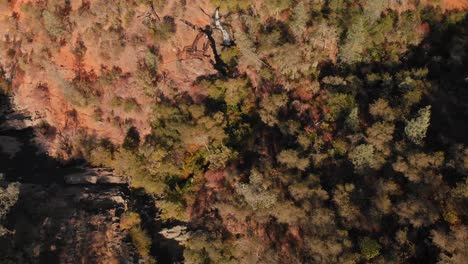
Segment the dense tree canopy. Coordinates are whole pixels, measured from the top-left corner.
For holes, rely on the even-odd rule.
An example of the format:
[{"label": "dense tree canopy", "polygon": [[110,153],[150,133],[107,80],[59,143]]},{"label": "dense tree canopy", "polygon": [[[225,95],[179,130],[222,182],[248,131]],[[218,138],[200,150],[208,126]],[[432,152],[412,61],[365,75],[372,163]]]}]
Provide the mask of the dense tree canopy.
[{"label": "dense tree canopy", "polygon": [[[176,83],[164,82],[158,45],[168,40],[176,32],[173,18],[164,18],[155,26],[149,25],[154,35],[154,45],[143,51],[145,56],[133,78],[151,99],[151,126],[147,135],[141,135],[129,120],[127,136],[120,146],[84,133],[78,135],[74,149],[76,155],[97,166],[108,166],[129,177],[130,185],[157,196],[163,219],[186,221],[194,233],[186,243],[184,255],[186,263],[459,263],[466,261],[468,170],[467,121],[468,18],[463,10],[445,11],[436,6],[412,0],[407,9],[396,7],[383,0],[338,1],[268,0],[258,2],[246,0],[228,1],[210,0],[223,11],[235,39],[234,47],[221,47],[219,53],[227,70],[192,80],[199,94],[178,90]],[[78,72],[65,93],[80,107],[97,107],[102,94],[96,87],[105,82],[113,83],[125,77],[110,70],[107,75]],[[50,38],[59,42],[74,25],[62,7],[47,7],[41,13],[30,10],[28,20],[37,15]],[[120,27],[126,26],[118,18],[95,39],[109,52],[108,57],[118,56],[124,40]],[[137,114],[147,108],[135,99],[112,97],[112,107]],[[143,254],[148,254],[148,240],[139,228],[129,227]],[[166,1],[144,1],[163,8]],[[120,1],[120,8],[125,9],[126,1]]]}]

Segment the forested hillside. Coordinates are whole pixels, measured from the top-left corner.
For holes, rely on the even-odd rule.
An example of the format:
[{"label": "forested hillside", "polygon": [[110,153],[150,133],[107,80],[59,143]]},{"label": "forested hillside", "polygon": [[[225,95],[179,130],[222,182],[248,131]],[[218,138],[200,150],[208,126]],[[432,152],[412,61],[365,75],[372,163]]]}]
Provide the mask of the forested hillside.
[{"label": "forested hillside", "polygon": [[[184,244],[184,263],[466,263],[468,259],[468,51],[468,1],[368,0],[223,0],[17,1],[0,0],[0,87],[19,107],[32,112],[37,146],[64,164],[81,159],[93,166],[110,168],[126,178],[131,188],[142,189],[154,199],[163,221],[178,221],[187,225],[190,237]],[[122,228],[128,228],[144,263],[156,262],[147,238],[152,232],[140,226],[138,213],[126,211]]]}]

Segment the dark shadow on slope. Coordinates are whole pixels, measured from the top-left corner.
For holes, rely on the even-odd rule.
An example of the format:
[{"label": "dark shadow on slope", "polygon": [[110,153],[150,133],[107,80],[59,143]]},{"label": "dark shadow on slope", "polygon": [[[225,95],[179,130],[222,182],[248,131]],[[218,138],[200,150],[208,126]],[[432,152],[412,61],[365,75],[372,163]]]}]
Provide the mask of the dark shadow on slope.
[{"label": "dark shadow on slope", "polygon": [[[46,264],[63,263],[101,263],[109,260],[102,257],[103,252],[113,251],[119,263],[138,263],[138,257],[130,237],[119,229],[120,216],[125,210],[126,205],[141,214],[145,230],[154,235],[152,253],[159,263],[172,263],[182,260],[183,248],[174,241],[162,237],[158,232],[164,225],[156,220],[158,212],[151,197],[129,189],[127,185],[117,184],[86,184],[70,185],[65,182],[64,177],[72,173],[84,172],[87,163],[79,161],[65,163],[47,155],[33,142],[34,134],[33,128],[23,128],[20,121],[28,118],[14,113],[8,99],[4,94],[0,94],[1,109],[0,114],[0,137],[14,138],[22,148],[12,156],[0,150],[0,172],[5,180],[0,180],[1,186],[15,182],[21,183],[17,202],[10,210],[2,225],[15,232],[0,238],[0,263],[42,263]],[[19,130],[14,127],[5,128],[4,124],[16,118]]]},{"label": "dark shadow on slope", "polygon": [[183,251],[184,247],[174,240],[166,238],[159,233],[160,230],[164,228],[169,228],[176,225],[185,225],[185,223],[179,222],[172,223],[170,222],[163,222],[158,216],[160,213],[155,205],[155,198],[140,189],[138,190],[133,190],[132,193],[130,207],[140,215],[142,222],[142,227],[151,237],[152,242],[151,251],[151,255],[155,256],[158,263],[166,264],[179,263],[183,263]]}]

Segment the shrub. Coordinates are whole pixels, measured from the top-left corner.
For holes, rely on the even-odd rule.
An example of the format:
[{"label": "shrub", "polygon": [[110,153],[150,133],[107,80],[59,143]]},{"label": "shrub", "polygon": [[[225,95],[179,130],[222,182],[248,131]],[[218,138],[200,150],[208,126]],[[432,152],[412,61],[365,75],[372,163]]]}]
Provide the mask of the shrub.
[{"label": "shrub", "polygon": [[130,211],[126,211],[121,217],[120,222],[120,228],[124,230],[128,230],[140,225],[141,221],[141,219],[138,213]]},{"label": "shrub", "polygon": [[115,108],[120,107],[123,103],[123,98],[119,96],[115,96],[111,99],[110,104],[112,108]]},{"label": "shrub", "polygon": [[232,0],[228,1],[222,0],[211,0],[211,4],[212,2],[213,6],[217,6],[221,8],[222,10],[233,11],[244,10],[248,9],[253,2],[252,0]]},{"label": "shrub", "polygon": [[468,198],[468,178],[465,178],[465,180],[466,181],[457,183],[457,185],[453,190],[453,196],[459,198]]},{"label": "shrub", "polygon": [[153,26],[152,29],[154,33],[154,38],[158,41],[164,41],[170,38],[176,31],[176,26],[174,18],[170,16],[165,16],[162,21]]},{"label": "shrub", "polygon": [[88,160],[92,165],[99,166],[103,166],[112,167],[113,163],[114,163],[112,150],[102,145],[98,145],[92,149],[88,158]]},{"label": "shrub", "polygon": [[366,259],[369,260],[379,255],[380,254],[381,246],[378,242],[368,237],[366,237],[359,242],[362,256]]},{"label": "shrub", "polygon": [[124,99],[123,105],[124,111],[128,113],[128,112],[132,112],[136,111],[137,112],[141,111],[141,107],[140,106],[136,100],[135,98]]},{"label": "shrub", "polygon": [[234,46],[235,47],[231,47],[221,50],[221,54],[220,55],[222,61],[227,64],[230,68],[234,68],[237,64],[238,59],[239,55],[239,50],[238,48]]},{"label": "shrub", "polygon": [[165,200],[162,200],[157,202],[157,207],[161,209],[161,219],[165,220],[174,219],[181,221],[187,221],[189,220],[185,208],[182,203],[178,202],[174,202]]},{"label": "shrub", "polygon": [[157,72],[160,59],[157,53],[155,48],[152,48],[145,53],[144,62],[151,75],[155,75]]},{"label": "shrub", "polygon": [[276,14],[281,11],[290,8],[292,5],[292,1],[290,0],[265,0],[265,2],[264,3],[266,8],[271,12]]},{"label": "shrub", "polygon": [[42,14],[43,18],[44,26],[50,36],[55,39],[62,37],[66,32],[65,28],[62,21],[61,22],[61,18],[54,13],[47,10],[44,10]]},{"label": "shrub", "polygon": [[92,114],[93,119],[97,122],[102,122],[103,120],[103,114],[104,114],[101,108],[95,108],[93,112],[93,116]]},{"label": "shrub", "polygon": [[11,83],[6,79],[5,75],[5,71],[0,66],[0,93],[9,94],[11,91]]},{"label": "shrub", "polygon": [[134,227],[130,229],[130,235],[132,239],[132,241],[136,248],[139,254],[146,259],[148,258],[151,259],[150,257],[151,241],[150,237],[147,235],[145,231],[138,227]]}]

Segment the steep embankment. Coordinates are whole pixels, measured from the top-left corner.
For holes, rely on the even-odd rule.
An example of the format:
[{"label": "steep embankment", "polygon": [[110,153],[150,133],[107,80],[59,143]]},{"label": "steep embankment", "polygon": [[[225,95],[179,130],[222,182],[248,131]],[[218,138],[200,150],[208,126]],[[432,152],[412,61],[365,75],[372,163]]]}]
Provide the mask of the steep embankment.
[{"label": "steep embankment", "polygon": [[166,239],[164,235],[172,225],[163,224],[158,218],[158,209],[154,207],[154,199],[145,194],[128,188],[123,177],[114,175],[111,170],[83,166],[82,162],[65,164],[47,155],[34,141],[34,128],[31,126],[34,122],[27,112],[16,112],[5,95],[0,95],[0,192],[2,199],[13,198],[10,208],[4,208],[5,201],[1,200],[0,230],[7,233],[0,235],[0,247],[1,263],[137,263],[141,259],[149,260],[147,256],[142,256],[139,248],[135,246],[131,232],[125,227],[124,218],[128,211],[138,211],[142,216],[142,227],[146,230],[151,230],[149,256],[157,259],[159,263],[172,263],[181,258],[180,236],[182,231]]},{"label": "steep embankment", "polygon": [[[2,52],[0,56],[0,63],[13,83],[14,100],[18,107],[30,111],[37,122],[46,122],[54,132],[40,142],[52,155],[67,158],[74,154],[62,146],[72,144],[80,133],[93,134],[100,138],[107,138],[116,143],[121,143],[128,129],[134,125],[143,136],[149,133],[154,95],[160,93],[172,94],[170,86],[194,95],[198,92],[191,85],[196,77],[216,73],[209,61],[213,58],[209,50],[204,59],[186,59],[183,47],[190,47],[198,32],[183,22],[185,20],[202,27],[210,23],[211,18],[203,13],[202,9],[212,11],[208,1],[190,1],[181,6],[170,0],[165,6],[155,6],[156,15],[148,5],[128,1],[117,4],[107,1],[38,2],[18,0],[0,3],[0,31]],[[154,75],[148,75],[147,67]],[[202,47],[203,38],[198,46]]]}]

